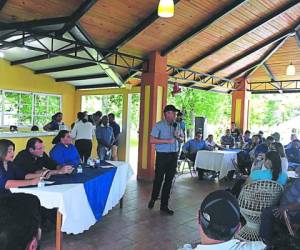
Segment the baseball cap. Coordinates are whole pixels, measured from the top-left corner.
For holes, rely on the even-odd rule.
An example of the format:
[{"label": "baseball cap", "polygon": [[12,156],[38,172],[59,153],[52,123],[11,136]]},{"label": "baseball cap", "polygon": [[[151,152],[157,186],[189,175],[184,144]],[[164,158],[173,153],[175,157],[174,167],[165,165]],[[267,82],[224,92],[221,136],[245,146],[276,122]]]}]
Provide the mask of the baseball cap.
[{"label": "baseball cap", "polygon": [[166,105],[163,112],[165,113],[166,112],[171,111],[175,112],[179,112],[181,110],[179,110],[173,105]]},{"label": "baseball cap", "polygon": [[227,191],[222,190],[218,190],[211,193],[204,199],[201,205],[199,212],[199,223],[202,226],[203,230],[208,229],[215,235],[217,235],[221,238],[226,239],[231,239],[234,234],[237,230],[239,226],[240,220],[240,211],[237,199],[233,195]]}]

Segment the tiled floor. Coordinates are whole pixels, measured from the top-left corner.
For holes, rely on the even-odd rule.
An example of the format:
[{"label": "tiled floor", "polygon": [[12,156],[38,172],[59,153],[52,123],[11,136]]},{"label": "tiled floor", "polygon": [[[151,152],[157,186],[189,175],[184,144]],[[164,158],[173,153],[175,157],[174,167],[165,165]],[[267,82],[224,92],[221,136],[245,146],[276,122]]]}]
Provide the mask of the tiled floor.
[{"label": "tiled floor", "polygon": [[[225,186],[217,182],[204,180],[200,182],[196,177],[192,178],[187,174],[177,178],[172,192],[170,205],[175,211],[174,216],[161,215],[159,209],[159,200],[155,205],[153,210],[148,210],[147,205],[152,188],[151,183],[140,182],[133,180],[129,182],[124,199],[124,208],[115,207],[112,211],[99,222],[84,233],[77,235],[68,235],[64,234],[63,245],[64,250],[129,250],[150,250],[160,249],[165,250],[172,249],[176,249],[188,242],[193,242],[198,240],[198,228],[196,219],[197,211],[203,198],[210,192],[216,189],[223,188]],[[42,245],[41,249],[54,249],[55,237],[54,232],[43,235]]]}]

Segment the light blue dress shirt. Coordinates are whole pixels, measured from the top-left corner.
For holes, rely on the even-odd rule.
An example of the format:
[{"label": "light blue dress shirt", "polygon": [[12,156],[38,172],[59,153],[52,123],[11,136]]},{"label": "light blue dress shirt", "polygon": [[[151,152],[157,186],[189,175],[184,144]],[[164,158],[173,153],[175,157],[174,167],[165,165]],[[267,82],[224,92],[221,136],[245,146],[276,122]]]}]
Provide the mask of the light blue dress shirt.
[{"label": "light blue dress shirt", "polygon": [[[177,125],[176,129],[172,124],[170,124],[165,120],[159,121],[161,122],[156,123],[151,132],[151,136],[152,136],[159,139],[170,139],[175,138],[175,131],[179,133],[181,133],[180,129]],[[179,148],[179,145],[177,140],[175,140],[175,142],[171,144],[156,144],[155,147],[157,152],[162,152],[167,153],[174,152],[178,152]]]},{"label": "light blue dress shirt", "polygon": [[184,144],[183,149],[185,151],[191,154],[196,153],[198,152],[196,151],[203,150],[208,149],[208,148],[205,141],[201,139],[201,140],[192,139],[190,140],[186,143]]}]

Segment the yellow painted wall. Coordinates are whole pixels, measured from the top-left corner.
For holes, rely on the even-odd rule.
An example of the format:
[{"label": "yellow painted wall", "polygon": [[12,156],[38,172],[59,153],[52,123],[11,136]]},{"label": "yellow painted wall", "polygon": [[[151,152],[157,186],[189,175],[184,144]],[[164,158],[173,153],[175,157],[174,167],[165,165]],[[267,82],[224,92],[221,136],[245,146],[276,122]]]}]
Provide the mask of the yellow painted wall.
[{"label": "yellow painted wall", "polygon": [[[11,66],[9,62],[2,59],[0,59],[0,89],[21,91],[61,95],[62,97],[62,111],[64,115],[64,121],[69,127],[73,123],[75,118],[74,114],[75,94],[75,89],[72,85],[65,83],[56,83],[54,79],[46,75],[37,75],[31,70],[22,66]],[[10,138],[16,145],[16,154],[21,150],[25,148],[28,138]],[[47,154],[52,147],[52,143],[53,136],[39,136],[44,142],[45,148]]]},{"label": "yellow painted wall", "polygon": [[69,84],[65,83],[57,83],[54,79],[49,76],[45,75],[37,75],[31,70],[22,66],[11,66],[9,62],[2,59],[0,59],[0,89],[13,90],[42,93],[62,95],[62,111],[64,115],[63,121],[69,126],[74,122],[75,115],[74,117],[75,90],[75,87]]},{"label": "yellow painted wall", "polygon": [[[16,146],[15,150],[15,154],[16,156],[18,152],[26,148],[26,145],[29,138],[7,138],[14,142],[15,146]],[[51,150],[53,146],[52,144],[53,136],[37,136],[43,141],[45,148],[45,152],[48,154],[50,150]]]}]

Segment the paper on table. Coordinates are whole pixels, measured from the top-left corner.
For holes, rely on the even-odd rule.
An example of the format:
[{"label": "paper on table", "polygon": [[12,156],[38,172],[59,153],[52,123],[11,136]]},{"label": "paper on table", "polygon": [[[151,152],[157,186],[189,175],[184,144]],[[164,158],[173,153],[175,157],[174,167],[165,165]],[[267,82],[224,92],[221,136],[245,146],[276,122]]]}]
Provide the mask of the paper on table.
[{"label": "paper on table", "polygon": [[294,171],[288,171],[288,173],[287,173],[289,178],[299,178],[300,176]]}]

